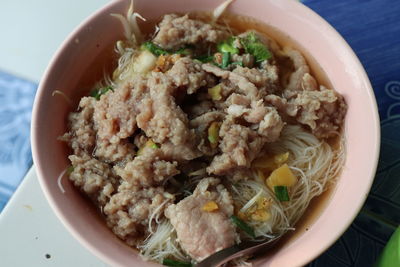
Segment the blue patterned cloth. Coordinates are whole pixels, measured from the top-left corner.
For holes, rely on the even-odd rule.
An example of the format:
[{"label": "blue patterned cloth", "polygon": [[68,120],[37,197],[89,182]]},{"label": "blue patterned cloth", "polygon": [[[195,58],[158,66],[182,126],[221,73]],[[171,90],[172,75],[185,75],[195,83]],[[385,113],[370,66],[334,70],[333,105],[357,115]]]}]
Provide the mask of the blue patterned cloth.
[{"label": "blue patterned cloth", "polygon": [[[362,211],[342,237],[327,251],[307,266],[318,267],[327,266],[342,267],[356,266],[363,267],[372,265],[394,230],[393,226],[400,223],[400,71],[400,0],[337,0],[333,1],[315,0],[304,0],[303,3],[321,15],[337,29],[355,51],[366,69],[374,88],[378,103],[382,129],[382,141],[380,161],[375,181],[372,190]],[[36,88],[36,84],[15,77],[0,71],[0,212],[32,163],[29,140],[29,128],[32,104]]]},{"label": "blue patterned cloth", "polygon": [[377,173],[373,187],[361,212],[346,233],[326,252],[308,266],[333,266],[337,267],[352,266],[363,267],[372,265],[394,230],[393,225],[400,225],[400,22],[399,18],[400,10],[400,0],[337,0],[333,1],[315,0],[304,0],[303,3],[315,11],[330,23],[346,40],[357,54],[366,70],[371,81],[377,99],[381,121],[381,154]]},{"label": "blue patterned cloth", "polygon": [[33,101],[37,86],[36,84],[16,77],[7,73],[0,71],[0,212],[17,187],[29,168],[32,164],[32,160],[29,135],[30,131],[31,114]]}]

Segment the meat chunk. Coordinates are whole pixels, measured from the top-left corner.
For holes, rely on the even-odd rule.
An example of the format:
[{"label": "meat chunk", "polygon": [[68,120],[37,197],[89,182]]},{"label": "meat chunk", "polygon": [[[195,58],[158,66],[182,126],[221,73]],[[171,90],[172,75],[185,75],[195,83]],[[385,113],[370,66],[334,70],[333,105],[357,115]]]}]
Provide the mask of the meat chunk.
[{"label": "meat chunk", "polygon": [[208,156],[213,156],[216,152],[216,148],[211,147],[208,140],[208,129],[211,123],[213,122],[217,122],[222,121],[225,116],[226,115],[222,112],[218,111],[210,111],[199,116],[190,121],[190,127],[194,129],[195,129],[196,134],[199,139],[198,144],[199,142],[198,148],[202,153]]},{"label": "meat chunk", "polygon": [[125,139],[115,138],[113,143],[107,138],[102,138],[96,134],[100,135],[104,133],[106,122],[98,123],[99,107],[103,105],[105,100],[111,97],[112,92],[111,91],[102,97],[100,101],[96,101],[96,99],[92,97],[85,97],[81,99],[80,104],[81,111],[69,114],[70,127],[70,131],[63,136],[60,140],[68,141],[73,150],[75,155],[92,154],[98,157],[98,158],[107,162],[114,162],[131,159],[134,154],[133,145],[129,144]]},{"label": "meat chunk", "polygon": [[167,158],[170,158],[179,163],[183,163],[188,161],[189,160],[202,156],[202,153],[196,148],[195,144],[197,141],[197,139],[193,139],[192,142],[193,142],[190,146],[188,145],[174,145],[174,144],[170,142],[166,142],[161,145],[161,150]]},{"label": "meat chunk", "polygon": [[[232,62],[242,62],[243,66],[250,68],[253,68],[255,63],[255,60],[253,55],[249,54],[244,54],[240,55],[236,54],[234,54],[230,57],[232,57]],[[235,44],[236,42],[239,43],[241,47],[241,45],[240,41],[236,38],[234,42]]]},{"label": "meat chunk", "polygon": [[259,87],[263,87],[269,81],[270,77],[267,76],[265,72],[263,73],[260,69],[252,68],[246,68],[238,66],[231,72],[239,74],[244,77],[245,77],[252,83],[256,86]]},{"label": "meat chunk", "polygon": [[301,85],[303,90],[308,91],[313,91],[318,90],[318,85],[315,79],[311,74],[307,73],[305,74],[304,74],[302,79],[302,83]]},{"label": "meat chunk", "polygon": [[179,173],[177,169],[177,162],[172,160],[172,162],[165,160],[165,156],[163,152],[159,149],[147,148],[142,151],[142,154],[138,155],[131,161],[126,164],[123,168],[116,165],[114,168],[116,172],[122,179],[130,184],[137,186],[142,186],[147,187],[156,186],[161,184],[167,179]]},{"label": "meat chunk", "polygon": [[306,90],[296,93],[290,100],[274,95],[269,95],[264,98],[266,102],[276,107],[282,117],[284,117],[286,121],[290,121],[290,118],[294,118],[297,122],[310,128],[314,135],[320,138],[328,138],[336,135],[342,125],[347,110],[347,106],[342,96],[338,94],[333,90],[321,86],[319,90],[313,90],[314,87],[309,87],[310,90]]},{"label": "meat chunk", "polygon": [[[254,98],[260,98],[260,93],[262,93],[255,84],[251,82],[248,78],[255,78],[253,79],[261,84],[260,76],[254,75],[247,75],[246,71],[245,73],[238,71],[231,72],[209,64],[203,64],[202,66],[205,71],[214,74],[214,75],[223,79],[228,79],[231,83],[233,85],[237,88],[237,92],[247,95],[249,95]],[[258,70],[254,70],[258,72]],[[248,74],[250,74],[251,70]]]},{"label": "meat chunk", "polygon": [[270,142],[276,141],[279,137],[281,132],[284,125],[283,121],[278,113],[275,108],[266,106],[263,100],[251,101],[250,98],[245,96],[236,94],[234,93],[227,99],[226,104],[228,107],[225,111],[234,118],[243,118],[246,122],[253,124],[249,127],[253,130],[257,130],[258,134],[266,138],[265,141]]},{"label": "meat chunk", "polygon": [[225,102],[227,107],[232,106],[230,105],[235,105],[246,106],[244,107],[250,106],[251,102],[251,99],[248,97],[247,96],[235,93],[232,93]]},{"label": "meat chunk", "polygon": [[118,143],[112,143],[106,139],[97,139],[96,143],[96,147],[93,154],[99,159],[105,162],[119,162],[124,161],[126,162],[132,160],[135,154],[134,146],[125,139],[121,139]]},{"label": "meat chunk", "polygon": [[230,72],[229,79],[233,84],[236,84],[240,91],[241,92],[246,95],[250,95],[255,98],[258,98],[258,96],[260,92],[256,86],[252,83],[245,77],[239,74]]},{"label": "meat chunk", "polygon": [[159,25],[159,30],[153,41],[165,49],[171,49],[175,50],[180,48],[187,44],[197,44],[201,42],[217,43],[227,38],[230,34],[226,31],[220,30],[211,25],[198,20],[192,20],[187,15],[179,17],[178,15],[173,14],[169,14],[164,16]]},{"label": "meat chunk", "polygon": [[80,100],[79,107],[80,111],[70,113],[68,117],[69,123],[69,131],[59,138],[60,140],[68,142],[73,151],[75,155],[91,154],[95,146],[96,138],[96,131],[94,130],[93,115],[94,111],[94,107],[96,100],[92,97],[84,97]]},{"label": "meat chunk", "polygon": [[[165,212],[165,216],[170,219],[171,223],[175,229],[182,248],[195,260],[199,261],[220,250],[234,245],[237,234],[234,226],[231,222],[229,217],[233,215],[234,208],[232,199],[228,191],[220,183],[219,179],[211,178],[205,178],[200,181],[192,195],[184,199],[175,205],[170,205]],[[210,212],[201,210],[203,206],[210,201],[214,201],[218,206],[217,210]]]},{"label": "meat chunk", "polygon": [[224,70],[214,65],[207,63],[202,65],[203,70],[214,75],[223,79],[225,79],[229,78],[230,72],[226,70]]},{"label": "meat chunk", "polygon": [[259,126],[257,130],[258,134],[259,134],[265,138],[266,142],[272,142],[277,141],[279,137],[282,130],[285,124],[284,123],[275,108],[269,107],[259,107],[261,108],[255,109],[249,114],[249,117],[253,116],[257,119],[258,119],[260,115],[258,114],[260,111],[257,109],[260,109],[262,115],[265,111],[265,114],[262,120],[260,121]]},{"label": "meat chunk", "polygon": [[223,112],[219,111],[209,111],[195,118],[190,121],[190,127],[194,128],[196,131],[197,132],[202,132],[208,127],[210,123],[214,121],[218,121],[222,120],[225,116],[225,114]]},{"label": "meat chunk", "polygon": [[215,81],[211,75],[202,70],[201,64],[194,61],[187,57],[183,58],[179,59],[167,73],[173,80],[176,87],[185,87],[188,94],[192,94],[196,92],[200,87],[206,86],[211,87]]},{"label": "meat chunk", "polygon": [[[231,72],[209,64],[202,64],[204,70],[216,76],[229,81],[229,83],[221,83],[221,87],[233,86],[230,96],[222,103],[216,105],[228,114],[219,131],[219,137],[222,139],[219,145],[221,151],[220,155],[215,156],[207,170],[208,173],[218,175],[225,175],[244,168],[249,168],[252,161],[266,142],[272,142],[278,139],[283,128],[284,124],[276,109],[268,106],[264,103],[263,96],[267,94],[269,89],[277,87],[278,77],[276,68],[270,73],[265,69],[253,69],[238,67]],[[226,93],[229,89],[224,88],[223,92]]]},{"label": "meat chunk", "polygon": [[70,155],[69,158],[73,167],[73,171],[69,174],[69,178],[73,183],[77,187],[82,191],[87,194],[90,198],[101,206],[105,205],[108,201],[112,194],[115,190],[118,184],[118,178],[109,165],[87,155],[78,156],[76,155]]},{"label": "meat chunk", "polygon": [[268,95],[264,98],[265,102],[273,106],[278,110],[280,115],[284,118],[288,115],[291,116],[295,116],[297,112],[297,108],[293,105],[290,103],[288,103],[287,99],[279,96],[277,95],[269,94],[271,95]]},{"label": "meat chunk", "polygon": [[195,133],[189,129],[188,124],[189,122],[186,114],[176,104],[173,97],[165,87],[169,87],[163,83],[164,79],[160,79],[158,83],[156,79],[150,88],[150,97],[143,100],[139,108],[140,112],[137,118],[138,125],[155,143],[167,143],[169,142],[178,147],[181,146],[186,146],[186,152],[189,151],[190,153],[180,155],[180,158],[190,160],[199,156],[200,154],[193,142],[195,138]]},{"label": "meat chunk", "polygon": [[334,91],[321,86],[321,89],[316,91],[304,91],[298,94],[295,99],[290,100],[290,103],[297,108],[296,117],[297,121],[304,125],[308,125],[316,136],[320,138],[326,138],[334,136],[340,128],[342,124],[346,113],[347,107],[342,96],[338,94]]},{"label": "meat chunk", "polygon": [[137,127],[136,122],[136,116],[139,112],[138,108],[144,96],[148,93],[147,80],[146,78],[139,76],[132,82],[125,84],[119,88],[116,88],[113,92],[111,91],[102,96],[99,101],[96,102],[94,114],[94,120],[99,138],[108,140],[112,143],[116,143],[121,139],[127,138],[133,134]]},{"label": "meat chunk", "polygon": [[235,123],[232,116],[228,115],[222,124],[219,133],[222,140],[219,145],[221,152],[221,154],[214,157],[211,163],[207,168],[207,172],[211,174],[222,175],[227,174],[238,168],[249,168],[253,159],[255,158],[265,143],[265,139],[256,132],[248,127]]},{"label": "meat chunk", "polygon": [[284,90],[284,94],[285,98],[290,98],[298,92],[303,90],[302,84],[304,75],[308,74],[310,73],[310,69],[308,66],[306,61],[300,52],[291,48],[287,47],[283,50],[284,54],[291,59],[293,63],[294,71],[290,74],[289,81],[289,82]]},{"label": "meat chunk", "polygon": [[278,86],[278,68],[274,65],[268,64],[270,63],[265,63],[261,69],[254,68],[250,68],[237,66],[232,72],[238,74],[243,77],[247,78],[248,81],[255,85],[258,89],[263,91],[266,93],[271,93],[276,91]]},{"label": "meat chunk", "polygon": [[172,203],[174,199],[172,195],[164,191],[163,187],[145,188],[133,187],[125,182],[120,185],[118,189],[118,193],[114,194],[104,208],[103,211],[106,217],[107,224],[117,236],[124,240],[131,246],[135,245],[142,240],[143,234],[148,234],[149,224],[152,225],[152,221],[148,221],[153,217],[151,215],[159,216],[163,214],[165,208]]},{"label": "meat chunk", "polygon": [[209,101],[205,100],[200,102],[186,107],[185,110],[188,115],[188,117],[192,119],[205,113],[213,109],[214,105],[213,105],[212,101]]}]

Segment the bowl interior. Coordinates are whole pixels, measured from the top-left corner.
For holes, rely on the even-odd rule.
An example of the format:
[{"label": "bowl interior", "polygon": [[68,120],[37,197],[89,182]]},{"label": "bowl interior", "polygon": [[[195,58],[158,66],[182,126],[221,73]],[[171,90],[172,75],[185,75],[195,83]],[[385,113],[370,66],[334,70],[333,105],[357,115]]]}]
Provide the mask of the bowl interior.
[{"label": "bowl interior", "polygon": [[[347,155],[343,172],[321,211],[305,223],[300,224],[295,235],[287,240],[268,257],[260,259],[257,263],[272,266],[298,266],[303,265],[315,258],[333,243],[348,227],[360,209],[369,191],[375,172],[379,150],[379,121],[375,100],[371,86],[363,68],[350,48],[331,26],[306,7],[292,0],[237,0],[230,6],[230,12],[252,17],[280,30],[280,38],[291,38],[300,47],[315,70],[324,74],[322,79],[345,97],[349,107],[345,125],[346,151]],[[112,13],[126,13],[130,1],[113,1],[90,17],[70,35],[57,52],[43,77],[35,100],[32,127],[32,145],[34,160],[42,188],[50,204],[62,222],[75,237],[95,254],[113,266],[135,265],[140,266],[155,266],[155,264],[143,262],[134,250],[130,248],[117,238],[106,226],[97,212],[72,186],[66,179],[61,181],[66,192],[62,193],[57,182],[59,176],[69,164],[65,145],[56,138],[65,132],[67,114],[76,107],[76,102],[72,106],[59,95],[51,96],[54,90],[60,90],[73,99],[79,99],[110,66],[113,42],[123,37],[123,31],[119,21],[109,15]],[[215,0],[154,0],[150,1],[137,0],[134,7],[144,18],[157,19],[162,15],[170,12],[209,11],[216,6]]]}]

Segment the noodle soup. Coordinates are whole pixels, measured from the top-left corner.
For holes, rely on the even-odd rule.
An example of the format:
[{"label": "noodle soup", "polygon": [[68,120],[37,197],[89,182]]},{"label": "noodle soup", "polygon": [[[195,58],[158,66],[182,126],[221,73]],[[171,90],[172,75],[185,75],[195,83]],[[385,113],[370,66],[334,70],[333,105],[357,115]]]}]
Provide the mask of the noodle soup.
[{"label": "noodle soup", "polygon": [[[69,114],[69,130],[61,138],[71,147],[69,179],[100,210],[109,228],[128,245],[138,249],[144,258],[166,264],[198,262],[217,251],[247,239],[261,239],[272,240],[292,230],[305,211],[311,200],[325,191],[340,171],[343,155],[341,131],[346,110],[344,98],[333,90],[322,75],[315,75],[301,53],[284,42],[278,42],[267,35],[255,21],[242,24],[231,17],[209,18],[203,14],[182,15],[166,14],[148,36],[142,34],[136,20],[137,15],[129,11],[127,17],[117,16],[123,23],[127,36],[115,44],[117,66],[95,85],[89,95],[82,97],[77,111]],[[244,263],[248,258],[240,258],[233,265]]]}]

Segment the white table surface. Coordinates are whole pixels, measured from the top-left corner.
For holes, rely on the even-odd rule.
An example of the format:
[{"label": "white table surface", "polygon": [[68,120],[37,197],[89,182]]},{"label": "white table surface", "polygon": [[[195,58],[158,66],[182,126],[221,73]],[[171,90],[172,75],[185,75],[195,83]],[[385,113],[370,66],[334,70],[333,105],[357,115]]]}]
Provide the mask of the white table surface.
[{"label": "white table surface", "polygon": [[[78,243],[66,230],[50,208],[39,186],[34,167],[33,167],[26,176],[17,190],[0,215],[0,266],[6,267],[35,266],[107,266]],[[70,0],[66,1],[54,0],[0,0],[0,69],[23,78],[26,78],[34,82],[39,82],[42,74],[55,51],[70,32],[89,15],[110,0]],[[46,254],[50,255],[50,258],[46,258]]]},{"label": "white table surface", "polygon": [[8,267],[39,266],[58,266],[73,267],[108,266],[93,255],[76,241],[64,227],[52,211],[40,188],[34,167],[32,167],[17,190],[0,215],[0,266]]},{"label": "white table surface", "polygon": [[0,0],[0,69],[33,81],[38,82],[53,54],[70,32],[78,25],[89,15],[102,6],[111,0],[13,0]]}]

